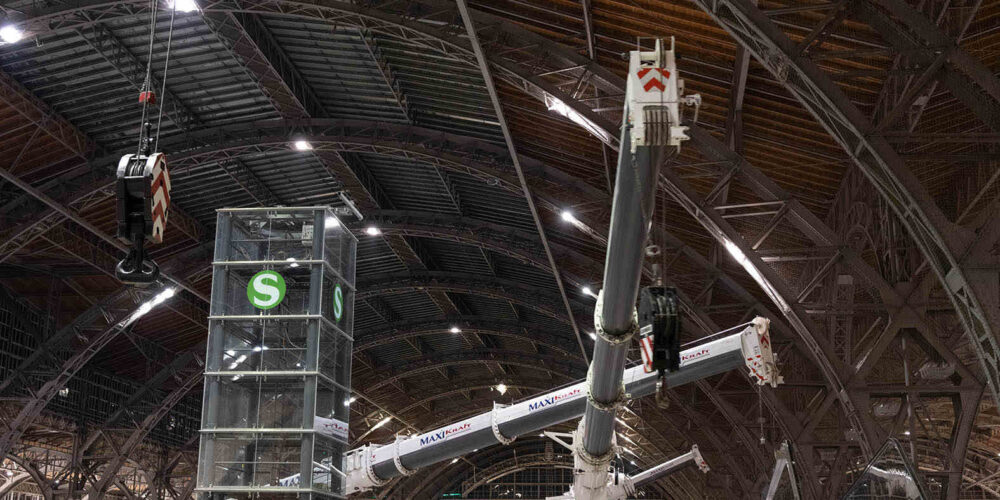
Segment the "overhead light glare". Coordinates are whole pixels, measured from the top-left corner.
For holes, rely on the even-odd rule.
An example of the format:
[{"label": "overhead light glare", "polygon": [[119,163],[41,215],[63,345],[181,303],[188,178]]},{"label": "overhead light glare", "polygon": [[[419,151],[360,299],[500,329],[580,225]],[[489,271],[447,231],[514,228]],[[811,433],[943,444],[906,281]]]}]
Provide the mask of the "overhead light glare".
[{"label": "overhead light glare", "polygon": [[372,431],[382,427],[389,423],[392,419],[392,417],[391,416],[387,416],[372,426],[370,430]]},{"label": "overhead light glare", "polygon": [[507,391],[508,387],[502,382],[495,386],[495,390],[501,394],[502,395],[504,395]]},{"label": "overhead light glare", "polygon": [[6,43],[13,44],[23,39],[24,34],[22,30],[13,25],[6,25],[0,28],[0,40]]},{"label": "overhead light glare", "polygon": [[188,13],[198,11],[198,6],[195,0],[173,0],[173,8],[175,11]]},{"label": "overhead light glare", "polygon": [[459,460],[458,458],[454,458],[451,462],[451,464],[455,464]]},{"label": "overhead light glare", "polygon": [[596,337],[597,338],[595,333],[592,332],[588,334],[591,339],[595,341],[596,341]]},{"label": "overhead light glare", "polygon": [[457,326],[453,326],[449,329],[452,334],[456,334],[461,333],[462,330]]},{"label": "overhead light glare", "polygon": [[611,138],[607,132],[590,120],[568,106],[561,100],[552,96],[547,95],[545,99],[548,110],[553,111],[569,119],[582,127],[605,143],[611,143]]},{"label": "overhead light glare", "polygon": [[344,402],[344,406],[349,406],[355,402],[356,401],[356,397],[352,396],[351,397],[345,400]]},{"label": "overhead light glare", "polygon": [[563,210],[561,213],[561,217],[563,221],[569,222],[572,223],[577,221],[577,220],[571,211],[567,210]]},{"label": "overhead light glare", "polygon": [[312,145],[308,141],[302,140],[296,140],[293,144],[294,148],[299,151],[307,151],[313,149]]},{"label": "overhead light glare", "polygon": [[366,228],[365,232],[370,236],[377,236],[381,234],[381,233],[380,229],[374,226],[370,226]]}]

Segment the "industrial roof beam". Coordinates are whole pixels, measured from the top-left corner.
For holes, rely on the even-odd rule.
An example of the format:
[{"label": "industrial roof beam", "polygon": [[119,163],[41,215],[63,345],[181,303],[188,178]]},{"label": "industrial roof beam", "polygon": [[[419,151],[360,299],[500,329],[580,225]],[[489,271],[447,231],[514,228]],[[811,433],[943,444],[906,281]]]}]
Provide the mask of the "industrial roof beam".
[{"label": "industrial roof beam", "polygon": [[[341,181],[359,209],[366,215],[381,208],[394,208],[392,201],[377,182],[361,158],[352,153],[322,152],[317,154],[326,159],[325,164],[332,168],[335,177]],[[392,235],[383,233],[382,237],[390,248],[401,260],[406,267],[412,271],[425,271],[434,267],[427,251],[416,242],[401,235]],[[460,311],[452,298],[442,291],[428,291],[428,296],[444,314],[456,314]]]},{"label": "industrial roof beam", "polygon": [[[555,319],[570,324],[565,312],[561,310],[559,296],[539,287],[520,282],[464,273],[427,271],[420,272],[397,273],[369,276],[358,283],[357,299],[365,299],[369,297],[428,290],[470,294],[511,301]],[[577,314],[582,308],[579,303],[570,310]]]},{"label": "industrial roof beam", "polygon": [[413,111],[410,107],[400,81],[395,75],[374,34],[369,30],[358,28],[358,33],[367,52],[378,69],[379,73],[387,87],[393,95],[393,97],[403,116],[407,122],[414,123],[414,118]]},{"label": "industrial roof beam", "polygon": [[178,386],[165,396],[162,400],[129,435],[123,444],[116,451],[116,456],[103,467],[100,478],[93,482],[87,493],[87,498],[96,499],[102,497],[129,456],[133,453],[152,430],[172,409],[184,397],[202,380],[202,370],[198,367],[189,371]]},{"label": "industrial roof beam", "polygon": [[[50,135],[83,160],[89,160],[99,149],[95,142],[65,119],[49,109],[47,105],[7,74],[0,72],[0,100],[43,129]],[[13,253],[64,220],[70,219],[107,241],[112,238],[104,234],[77,214],[73,207],[55,200],[37,188],[22,180],[11,172],[4,169],[0,173],[3,177],[42,203],[50,207],[43,214],[34,213],[29,222],[16,227],[6,234],[5,240],[0,246],[0,261],[9,257]],[[170,221],[176,227],[189,236],[197,240],[206,232],[201,225],[183,213],[178,207],[174,207]],[[78,202],[94,194],[90,189],[73,199]],[[104,175],[111,177],[112,173],[108,171]]]},{"label": "industrial roof beam", "polygon": [[99,151],[98,145],[68,121],[53,110],[12,77],[0,71],[0,101],[7,105],[60,143],[69,151],[80,158],[86,160]]},{"label": "industrial roof beam", "polygon": [[[920,89],[917,83],[928,83],[934,78],[933,85],[925,95],[930,96],[939,81],[950,91],[951,95],[964,105],[994,132],[1000,132],[1000,83],[984,65],[970,56],[957,45],[954,40],[940,32],[935,24],[908,6],[901,6],[893,0],[874,2],[859,2],[855,10],[859,18],[877,31],[897,50],[906,54],[911,64],[919,64],[925,68],[925,82],[910,83],[910,91],[917,96]],[[879,130],[892,123],[896,117],[888,114],[879,121]],[[875,4],[881,4],[892,11],[892,19]],[[899,25],[895,19],[903,20],[904,26]],[[906,102],[901,98],[898,107]],[[908,124],[907,129],[912,129],[914,124]],[[964,30],[957,35],[964,36]]]},{"label": "industrial roof beam", "polygon": [[539,237],[548,259],[553,277],[566,310],[569,323],[575,333],[584,361],[589,359],[571,306],[557,265],[550,248],[544,227],[539,215],[534,198],[521,165],[519,156],[502,107],[489,64],[484,54],[475,25],[465,0],[457,0],[457,4],[479,66],[484,81],[492,102],[494,110],[504,136],[508,152],[515,170],[527,204],[535,224]]},{"label": "industrial roof beam", "polygon": [[[500,181],[501,188],[520,194],[521,190],[509,157],[504,149],[484,140],[396,123],[354,120],[309,119],[284,121],[278,120],[232,124],[203,130],[161,141],[162,149],[169,153],[173,170],[181,173],[190,166],[252,152],[289,151],[294,140],[302,139],[308,142],[316,153],[328,151],[385,154],[403,157],[463,173],[490,182]],[[526,156],[520,156],[519,161],[526,174],[559,186],[567,192],[593,199],[608,199],[608,194],[578,178]],[[558,211],[554,200],[542,199],[539,203]]]},{"label": "industrial roof beam", "polygon": [[[76,31],[80,37],[129,82],[135,90],[141,91],[145,83],[146,75],[146,68],[130,50],[105,26],[101,24],[96,24]],[[184,104],[169,87],[165,87],[165,95],[160,96],[157,100],[159,108],[165,107],[164,112],[180,130],[187,130],[201,123],[197,115]],[[149,87],[157,92],[162,88],[162,84],[153,73],[150,78]]]},{"label": "industrial roof beam", "polygon": [[475,333],[528,340],[565,355],[572,355],[572,351],[576,349],[577,345],[557,342],[559,338],[550,326],[545,326],[513,320],[506,320],[485,316],[458,316],[438,319],[430,318],[413,319],[394,322],[375,328],[368,328],[355,331],[355,351],[362,351],[376,347],[393,343],[412,337],[439,334],[449,334],[450,328],[458,326],[463,332]]},{"label": "industrial roof beam", "polygon": [[406,378],[432,371],[444,366],[471,365],[479,365],[487,361],[494,361],[505,365],[546,370],[569,381],[585,376],[585,371],[578,359],[554,355],[549,355],[503,349],[478,348],[447,351],[438,351],[397,363],[393,366],[385,368],[364,383],[365,390],[370,394]]},{"label": "industrial roof beam", "polygon": [[786,86],[830,133],[877,188],[882,196],[893,209],[927,259],[931,270],[937,275],[954,306],[977,355],[994,399],[1000,399],[1000,347],[994,329],[1000,328],[1000,297],[986,289],[989,285],[978,280],[971,280],[979,263],[962,261],[974,239],[972,232],[949,221],[932,198],[885,139],[878,135],[869,135],[874,127],[844,94],[816,64],[807,58],[793,54],[794,44],[769,18],[747,0],[722,0],[718,1],[694,0],[743,45]]},{"label": "industrial roof beam", "polygon": [[284,205],[285,203],[270,190],[248,166],[239,158],[233,158],[227,161],[222,161],[218,162],[219,167],[261,206],[271,206]]},{"label": "industrial roof beam", "polygon": [[85,346],[62,364],[57,375],[44,384],[41,388],[34,392],[15,417],[7,422],[8,429],[0,438],[0,456],[4,456],[20,439],[45,407],[91,358],[119,334],[133,325],[123,326],[118,323],[133,311],[128,311],[126,315],[117,316],[113,318],[109,327],[87,338]]}]

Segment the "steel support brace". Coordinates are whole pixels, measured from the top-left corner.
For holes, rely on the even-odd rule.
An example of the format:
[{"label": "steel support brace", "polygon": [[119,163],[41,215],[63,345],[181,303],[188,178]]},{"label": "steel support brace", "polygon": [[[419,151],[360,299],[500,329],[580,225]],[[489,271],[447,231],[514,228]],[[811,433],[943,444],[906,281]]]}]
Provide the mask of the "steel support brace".
[{"label": "steel support brace", "polygon": [[535,224],[536,229],[550,265],[551,271],[566,310],[569,323],[575,333],[584,361],[589,359],[566,292],[560,272],[549,245],[545,230],[539,215],[534,196],[528,183],[512,135],[510,131],[489,64],[479,40],[479,36],[465,0],[457,0],[457,5],[485,84],[493,105],[494,111],[506,142],[507,150],[516,173],[524,197]]},{"label": "steel support brace", "polygon": [[93,483],[87,494],[87,498],[94,499],[102,498],[107,489],[115,478],[118,472],[132,454],[153,429],[172,409],[185,396],[197,385],[201,382],[203,377],[201,369],[190,370],[179,386],[172,390],[151,413],[149,413],[136,429],[132,431],[127,439],[117,450],[117,455],[102,469],[102,473],[99,479]]},{"label": "steel support brace", "polygon": [[1000,307],[993,299],[987,303],[980,302],[980,284],[968,280],[969,270],[962,267],[961,257],[971,244],[972,234],[951,223],[884,137],[867,133],[875,128],[827,75],[811,59],[794,53],[795,45],[768,16],[747,0],[693,0],[744,46],[813,114],[871,181],[908,230],[947,292],[975,349],[995,401],[1000,395],[1000,348],[987,312]]}]

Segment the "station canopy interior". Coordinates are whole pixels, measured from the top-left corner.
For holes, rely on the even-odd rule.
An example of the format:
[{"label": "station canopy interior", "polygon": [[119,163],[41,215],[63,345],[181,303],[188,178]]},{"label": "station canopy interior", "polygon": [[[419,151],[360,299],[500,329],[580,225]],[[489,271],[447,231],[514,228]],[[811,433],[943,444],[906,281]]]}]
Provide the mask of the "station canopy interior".
[{"label": "station canopy interior", "polygon": [[[187,498],[194,487],[216,210],[224,207],[354,205],[364,219],[343,218],[358,239],[350,441],[385,443],[585,378],[593,346],[595,292],[601,289],[629,50],[651,47],[652,37],[675,37],[680,76],[704,101],[680,154],[661,169],[652,232],[666,281],[681,292],[684,344],[760,315],[771,319],[772,338],[786,384],[761,389],[738,370],[673,389],[665,409],[652,398],[636,399],[620,411],[616,428],[628,471],[639,471],[698,446],[713,470],[686,469],[640,488],[643,498],[758,498],[770,477],[779,443],[789,441],[804,498],[841,498],[888,439],[895,438],[933,498],[1000,499],[1000,278],[1000,79],[1000,0],[473,0],[468,8],[488,65],[480,66],[455,2],[448,0],[181,0],[157,5],[151,81],[160,89],[173,15],[159,149],[168,155],[173,185],[167,236],[151,253],[179,290],[128,330],[106,334],[123,315],[150,297],[115,280],[114,267],[125,249],[115,236],[114,171],[118,158],[136,148],[149,43],[149,0],[2,0],[0,43],[0,213],[0,492],[38,498],[80,498],[99,481],[107,498]],[[562,493],[572,480],[572,456],[544,437],[532,435],[428,467],[419,474],[397,478],[364,498],[539,498]],[[504,138],[512,139],[535,207],[529,205]],[[504,120],[495,113],[490,90],[497,92]]]}]

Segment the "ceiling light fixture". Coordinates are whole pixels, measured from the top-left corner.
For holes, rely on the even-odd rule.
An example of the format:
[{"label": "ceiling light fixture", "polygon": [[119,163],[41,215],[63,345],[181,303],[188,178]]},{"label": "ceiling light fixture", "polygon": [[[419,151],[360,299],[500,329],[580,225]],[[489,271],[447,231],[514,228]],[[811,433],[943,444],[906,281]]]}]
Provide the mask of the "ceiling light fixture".
[{"label": "ceiling light fixture", "polygon": [[387,416],[374,425],[370,428],[370,431],[373,431],[387,424],[392,420],[392,416]]},{"label": "ceiling light fixture", "polygon": [[504,395],[507,391],[508,387],[502,382],[495,386],[495,390],[501,394],[502,395]]},{"label": "ceiling light fixture", "polygon": [[24,34],[22,30],[13,25],[6,25],[0,28],[0,40],[6,43],[13,44],[23,39]]},{"label": "ceiling light fixture", "polygon": [[453,326],[449,329],[452,334],[456,334],[461,333],[462,330],[457,326]]},{"label": "ceiling light fixture", "polygon": [[377,236],[381,234],[381,232],[378,227],[372,226],[370,226],[366,228],[365,232],[370,236]]},{"label": "ceiling light fixture", "polygon": [[195,0],[174,0],[173,5],[173,9],[176,11],[188,13],[190,12],[194,12],[198,10],[198,6]]},{"label": "ceiling light fixture", "polygon": [[294,141],[293,145],[296,150],[301,151],[306,151],[314,149],[311,144],[307,141],[302,139]]}]

